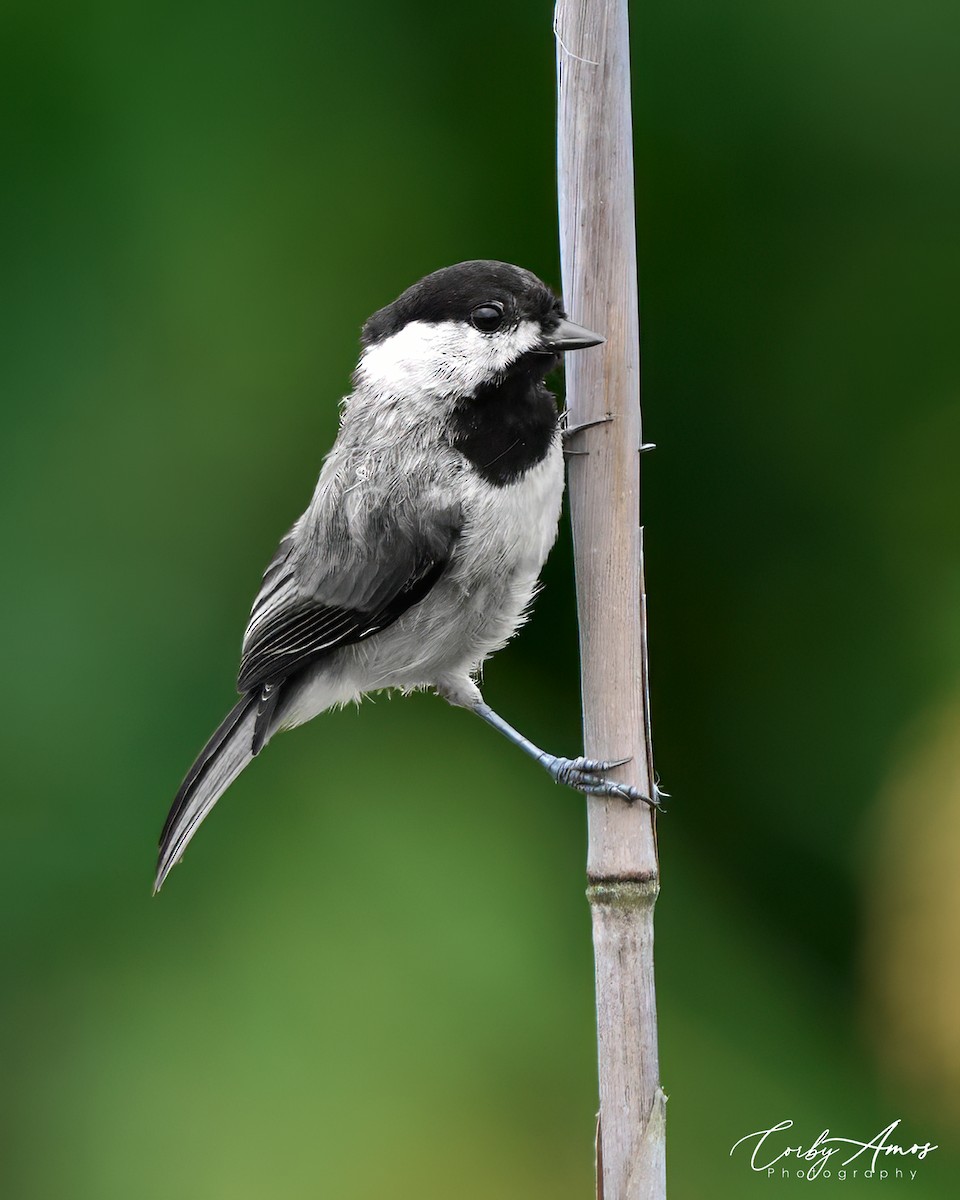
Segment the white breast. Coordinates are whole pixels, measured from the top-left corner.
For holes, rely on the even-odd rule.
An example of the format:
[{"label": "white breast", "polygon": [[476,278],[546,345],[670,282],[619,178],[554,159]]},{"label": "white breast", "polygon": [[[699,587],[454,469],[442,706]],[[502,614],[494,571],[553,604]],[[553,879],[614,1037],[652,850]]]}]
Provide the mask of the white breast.
[{"label": "white breast", "polygon": [[540,571],[557,535],[564,480],[562,451],[559,434],[544,460],[512,484],[497,488],[485,482],[472,470],[463,475],[462,499],[465,523],[452,564],[430,594],[396,623],[396,640],[385,635],[381,640],[381,651],[396,664],[395,654],[408,657],[401,670],[406,682],[389,686],[434,685],[441,677],[471,675],[487,657],[503,646],[523,623],[538,586]]},{"label": "white breast", "polygon": [[463,456],[449,445],[433,443],[427,463],[441,494],[459,504],[464,524],[449,566],[427,595],[390,626],[369,639],[347,646],[322,661],[290,707],[284,722],[292,725],[307,720],[322,709],[384,688],[442,687],[444,694],[468,695],[476,690],[468,680],[484,660],[507,642],[524,621],[538,585],[539,574],[557,535],[565,477],[559,429],[544,459],[512,483],[499,487],[486,482]]},{"label": "white breast", "polygon": [[463,540],[463,561],[457,572],[467,587],[480,585],[489,575],[491,561],[501,569],[535,581],[556,538],[563,493],[563,463],[559,434],[544,459],[513,483],[505,486],[493,486],[471,471],[463,492],[463,506],[468,523]]}]

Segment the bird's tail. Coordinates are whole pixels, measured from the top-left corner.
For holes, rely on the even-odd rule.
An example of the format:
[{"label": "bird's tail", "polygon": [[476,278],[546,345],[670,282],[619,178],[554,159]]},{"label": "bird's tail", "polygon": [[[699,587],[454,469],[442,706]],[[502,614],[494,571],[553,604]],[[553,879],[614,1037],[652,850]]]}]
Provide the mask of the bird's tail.
[{"label": "bird's tail", "polygon": [[170,871],[176,864],[201,823],[221,796],[253,758],[254,731],[257,717],[258,694],[246,696],[236,704],[209,740],[186,776],[176,796],[162,831],[154,893],[158,892]]}]

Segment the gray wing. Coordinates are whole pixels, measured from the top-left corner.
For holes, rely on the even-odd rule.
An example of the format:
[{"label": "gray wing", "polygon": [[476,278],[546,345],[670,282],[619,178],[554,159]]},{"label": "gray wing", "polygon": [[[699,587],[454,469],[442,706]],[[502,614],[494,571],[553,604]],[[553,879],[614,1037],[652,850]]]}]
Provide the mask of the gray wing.
[{"label": "gray wing", "polygon": [[261,692],[254,753],[262,746],[283,685],[289,678],[337,648],[366,639],[392,624],[408,609],[426,596],[448,563],[461,526],[458,509],[426,504],[421,501],[398,506],[383,504],[358,514],[342,506],[318,520],[308,511],[281,542],[264,575],[244,639],[237,686],[241,693]]}]

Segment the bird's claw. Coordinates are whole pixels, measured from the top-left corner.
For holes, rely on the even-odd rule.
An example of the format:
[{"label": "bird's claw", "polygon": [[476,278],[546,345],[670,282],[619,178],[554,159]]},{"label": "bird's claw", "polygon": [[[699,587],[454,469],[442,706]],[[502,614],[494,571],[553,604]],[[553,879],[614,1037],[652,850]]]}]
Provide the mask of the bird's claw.
[{"label": "bird's claw", "polygon": [[629,762],[629,757],[618,760],[596,760],[580,757],[573,759],[545,755],[543,764],[557,782],[591,795],[617,797],[631,804],[639,800],[652,807],[660,808],[658,800],[648,797],[629,784],[608,780],[603,777],[605,772]]},{"label": "bird's claw", "polygon": [[[599,418],[571,425],[567,423],[562,425],[561,432],[565,449],[573,439],[579,434],[590,428],[613,421],[613,415],[609,413]],[[566,411],[563,415],[567,422],[569,415]]]}]

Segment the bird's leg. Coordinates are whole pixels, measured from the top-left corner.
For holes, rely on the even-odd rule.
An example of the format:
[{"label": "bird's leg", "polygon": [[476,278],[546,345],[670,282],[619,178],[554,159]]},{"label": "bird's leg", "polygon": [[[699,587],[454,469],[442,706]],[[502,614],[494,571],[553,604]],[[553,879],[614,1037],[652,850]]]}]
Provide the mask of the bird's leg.
[{"label": "bird's leg", "polygon": [[604,772],[628,762],[628,758],[613,761],[593,760],[580,757],[571,759],[555,756],[540,749],[515,729],[484,702],[470,703],[469,708],[515,745],[543,765],[555,780],[587,794],[605,796],[615,796],[632,803],[639,800],[655,808],[661,807],[657,800],[649,798],[630,785],[608,780],[603,777]]}]

